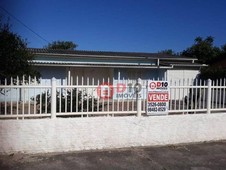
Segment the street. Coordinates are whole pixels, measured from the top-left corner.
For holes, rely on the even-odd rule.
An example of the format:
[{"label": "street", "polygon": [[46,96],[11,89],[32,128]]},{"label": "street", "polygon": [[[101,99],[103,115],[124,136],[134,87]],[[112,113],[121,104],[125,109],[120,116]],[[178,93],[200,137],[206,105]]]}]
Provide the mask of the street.
[{"label": "street", "polygon": [[34,170],[43,169],[57,170],[80,169],[90,169],[94,170],[105,169],[136,169],[140,170],[144,169],[169,170],[191,170],[189,169],[196,170],[217,170],[226,170],[226,141],[220,141],[216,142],[182,145],[174,145],[159,147],[144,147],[120,149],[107,150],[97,151],[93,151],[71,152],[65,153],[31,154],[20,154],[0,155],[0,169],[4,170],[9,169],[29,170],[30,169]]}]

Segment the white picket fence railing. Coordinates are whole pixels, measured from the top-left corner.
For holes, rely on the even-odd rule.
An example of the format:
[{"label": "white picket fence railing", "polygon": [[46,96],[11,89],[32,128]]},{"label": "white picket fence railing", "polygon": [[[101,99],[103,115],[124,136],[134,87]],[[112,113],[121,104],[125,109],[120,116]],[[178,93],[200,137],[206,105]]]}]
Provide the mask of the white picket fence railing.
[{"label": "white picket fence railing", "polygon": [[[61,80],[52,79],[50,84],[40,84],[36,81],[33,82],[29,79],[28,83],[16,81],[13,81],[8,84],[5,80],[5,85],[0,85],[0,119],[11,118],[15,118],[19,119],[41,117],[49,117],[53,118],[58,117],[77,117],[98,116],[102,115],[111,116],[129,115],[146,116],[146,106],[147,84],[147,80],[110,80],[109,78],[106,80],[96,80],[93,78],[87,78],[85,82],[82,76],[81,82],[78,77],[73,81],[75,85],[60,85]],[[169,81],[170,96],[169,107],[169,115],[178,114],[226,112],[226,79],[215,81],[187,80]],[[140,89],[137,94],[136,91],[135,93],[138,84]],[[121,93],[122,89],[129,93]],[[106,87],[110,89],[107,90],[101,89]]]}]

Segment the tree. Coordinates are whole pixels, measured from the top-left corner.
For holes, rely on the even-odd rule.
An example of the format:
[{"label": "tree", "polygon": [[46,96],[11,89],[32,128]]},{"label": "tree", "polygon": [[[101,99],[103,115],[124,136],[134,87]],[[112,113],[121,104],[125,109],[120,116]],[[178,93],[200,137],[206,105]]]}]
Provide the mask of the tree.
[{"label": "tree", "polygon": [[50,43],[46,46],[43,48],[52,49],[56,49],[71,50],[75,50],[78,45],[74,43],[71,41],[52,41],[54,42]]},{"label": "tree", "polygon": [[[226,44],[224,44],[221,48],[220,52],[216,59],[214,59],[216,60],[212,62],[211,65],[213,64],[214,66],[216,62],[217,63],[225,59],[226,59]],[[222,64],[224,64],[223,62]]]},{"label": "tree", "polygon": [[171,49],[167,49],[165,50],[164,50],[157,52],[161,54],[174,55],[178,55]]},{"label": "tree", "polygon": [[200,70],[200,78],[204,80],[211,79],[211,80],[215,80],[219,79],[224,78],[226,77],[226,69],[225,69],[221,67],[217,67],[207,66],[209,67],[205,67]]},{"label": "tree", "polygon": [[201,69],[201,75],[200,75],[202,79],[210,79],[215,80],[223,78],[225,78],[226,76],[225,60],[226,58],[226,44],[224,45],[220,48],[220,52],[219,53],[214,59],[215,60],[212,60],[208,67],[205,67]]},{"label": "tree", "polygon": [[193,45],[182,52],[182,55],[185,56],[195,58],[197,58],[199,63],[208,64],[210,64],[213,60],[217,58],[220,53],[220,48],[217,47],[213,45],[214,39],[212,36],[208,36],[208,37],[204,39],[201,37],[199,37],[195,38],[194,43]]},{"label": "tree", "polygon": [[5,84],[5,79],[9,84],[11,77],[16,78],[17,76],[20,77],[25,76],[25,80],[27,80],[30,75],[33,79],[35,76],[39,77],[40,73],[35,70],[32,64],[33,56],[32,54],[27,51],[27,45],[26,41],[22,39],[19,35],[10,31],[10,28],[9,23],[5,24],[1,22],[1,18],[0,21],[0,76],[1,84]]},{"label": "tree", "polygon": [[225,78],[226,74],[226,68],[221,66],[221,61],[225,59],[226,55],[226,44],[220,48],[213,45],[214,41],[214,38],[210,36],[209,36],[204,39],[201,37],[199,37],[195,38],[194,43],[193,45],[182,52],[182,55],[189,57],[194,57],[198,59],[198,62],[204,64],[208,64],[208,67],[205,67],[200,70],[200,78],[203,79],[210,79],[214,80],[222,78]]}]

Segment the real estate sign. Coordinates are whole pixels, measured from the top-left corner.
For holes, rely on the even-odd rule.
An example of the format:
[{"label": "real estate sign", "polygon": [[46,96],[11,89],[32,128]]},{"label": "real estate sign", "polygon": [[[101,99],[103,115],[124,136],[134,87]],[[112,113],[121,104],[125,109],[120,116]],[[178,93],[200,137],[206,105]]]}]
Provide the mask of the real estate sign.
[{"label": "real estate sign", "polygon": [[148,81],[147,96],[147,115],[155,115],[168,114],[169,100],[169,83],[166,81],[150,81],[152,80]]}]

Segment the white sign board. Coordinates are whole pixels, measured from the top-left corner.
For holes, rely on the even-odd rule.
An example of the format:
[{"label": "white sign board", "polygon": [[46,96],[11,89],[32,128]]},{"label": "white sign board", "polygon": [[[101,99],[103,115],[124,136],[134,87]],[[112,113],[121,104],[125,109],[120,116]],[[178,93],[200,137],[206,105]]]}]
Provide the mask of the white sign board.
[{"label": "white sign board", "polygon": [[147,99],[147,115],[157,115],[168,114],[169,102],[169,83],[166,81],[150,81],[152,80],[148,81]]}]

